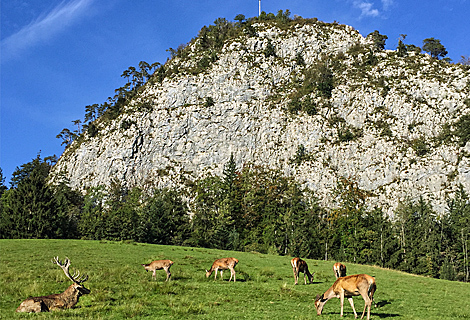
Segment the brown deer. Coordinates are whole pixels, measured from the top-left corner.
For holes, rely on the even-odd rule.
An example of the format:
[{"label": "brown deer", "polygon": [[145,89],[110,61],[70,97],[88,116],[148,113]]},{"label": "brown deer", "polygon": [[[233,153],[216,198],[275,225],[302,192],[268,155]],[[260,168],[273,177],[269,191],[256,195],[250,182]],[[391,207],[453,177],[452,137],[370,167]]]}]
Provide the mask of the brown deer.
[{"label": "brown deer", "polygon": [[320,296],[317,295],[315,302],[315,307],[317,311],[317,315],[321,315],[325,303],[330,299],[335,297],[340,298],[341,310],[340,316],[343,317],[343,308],[344,298],[347,298],[354,312],[355,318],[357,318],[357,314],[355,310],[352,297],[360,295],[364,298],[365,304],[361,319],[363,318],[367,307],[368,309],[367,316],[367,320],[370,320],[370,312],[373,296],[376,290],[376,283],[374,278],[365,274],[360,274],[356,275],[352,275],[338,278],[330,288],[325,293]]},{"label": "brown deer", "polygon": [[69,272],[69,268],[71,263],[67,257],[63,264],[56,257],[51,261],[61,267],[65,274],[73,283],[63,293],[37,297],[31,297],[23,301],[16,310],[16,312],[47,312],[52,310],[72,308],[77,304],[81,295],[89,294],[90,290],[84,287],[83,284],[88,278],[87,274],[80,276],[80,272],[78,270],[71,276]]},{"label": "brown deer", "polygon": [[333,270],[335,274],[336,279],[338,279],[340,277],[345,277],[346,275],[346,266],[338,262],[333,265]]},{"label": "brown deer", "polygon": [[298,283],[299,274],[300,272],[304,273],[304,280],[305,284],[307,284],[306,277],[308,277],[310,285],[311,284],[313,283],[313,277],[315,273],[313,275],[309,272],[307,263],[303,260],[297,257],[291,260],[291,265],[293,269],[294,277],[296,286]]},{"label": "brown deer", "polygon": [[173,264],[174,262],[170,260],[157,260],[147,264],[142,264],[146,271],[153,271],[152,278],[156,279],[156,270],[160,270],[162,269],[166,271],[167,277],[165,281],[171,280],[170,279],[171,275],[170,268]]},{"label": "brown deer", "polygon": [[215,260],[210,269],[211,270],[206,270],[206,277],[209,277],[215,270],[215,275],[214,280],[216,280],[217,274],[217,273],[220,269],[220,276],[223,280],[223,270],[225,270],[229,269],[231,273],[231,275],[229,281],[230,282],[233,276],[234,282],[236,282],[236,277],[234,267],[238,264],[238,260],[234,258],[221,258],[223,259],[219,259]]}]

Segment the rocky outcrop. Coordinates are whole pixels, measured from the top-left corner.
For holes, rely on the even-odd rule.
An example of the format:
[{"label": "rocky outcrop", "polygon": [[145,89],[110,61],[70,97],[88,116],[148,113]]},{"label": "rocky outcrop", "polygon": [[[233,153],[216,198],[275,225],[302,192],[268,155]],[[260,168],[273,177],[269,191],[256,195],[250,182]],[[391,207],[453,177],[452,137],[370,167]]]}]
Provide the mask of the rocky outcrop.
[{"label": "rocky outcrop", "polygon": [[[470,71],[468,67],[444,63],[421,53],[400,58],[394,51],[370,51],[372,44],[351,27],[320,23],[306,23],[283,29],[271,24],[256,24],[256,36],[244,35],[226,42],[215,63],[199,74],[184,72],[174,73],[161,83],[148,83],[136,98],[127,105],[125,112],[112,121],[95,121],[100,133],[92,138],[86,134],[67,148],[55,166],[52,177],[64,172],[73,188],[84,189],[89,186],[105,185],[118,178],[124,185],[149,188],[179,185],[181,174],[195,179],[207,173],[220,174],[232,153],[238,165],[252,162],[279,169],[313,189],[326,207],[336,205],[332,192],[341,176],[356,181],[360,188],[371,192],[370,205],[379,205],[391,214],[401,201],[422,196],[430,201],[438,212],[445,212],[446,201],[461,183],[470,192],[470,145],[459,147],[457,143],[438,143],[444,124],[450,125],[469,112],[468,99],[470,95]],[[306,95],[316,106],[317,114],[293,113],[288,111],[293,95],[320,61],[334,72],[334,86],[329,99],[314,91]],[[176,57],[167,63],[168,69],[176,67],[182,70],[195,64],[198,58],[197,40],[189,45],[189,55],[184,58]],[[263,54],[270,44],[275,47],[275,56]],[[150,104],[152,108],[140,110],[142,103]],[[368,49],[360,52],[352,50],[355,46]],[[375,59],[373,63],[366,63],[371,56]],[[305,63],[297,62],[300,55]],[[209,97],[213,104],[205,103]]]}]

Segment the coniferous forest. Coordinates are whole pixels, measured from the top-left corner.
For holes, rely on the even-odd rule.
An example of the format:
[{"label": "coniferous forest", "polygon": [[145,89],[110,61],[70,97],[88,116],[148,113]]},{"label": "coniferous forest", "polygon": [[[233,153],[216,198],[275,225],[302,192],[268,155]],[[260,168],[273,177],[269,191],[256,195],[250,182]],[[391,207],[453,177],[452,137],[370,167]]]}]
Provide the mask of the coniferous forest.
[{"label": "coniferous forest", "polygon": [[335,191],[338,202],[336,208],[324,208],[311,190],[304,188],[292,178],[286,177],[277,171],[249,164],[237,169],[233,157],[225,164],[222,176],[210,176],[194,181],[184,181],[185,190],[169,189],[154,190],[151,194],[138,188],[126,189],[118,181],[108,186],[89,188],[84,195],[68,188],[66,179],[57,185],[48,184],[47,178],[49,171],[56,161],[55,157],[38,157],[16,169],[7,189],[2,175],[0,211],[0,237],[6,239],[28,238],[35,239],[84,239],[126,241],[190,246],[265,253],[375,265],[448,280],[469,281],[470,201],[462,187],[453,199],[449,199],[446,214],[438,215],[424,198],[402,203],[391,218],[384,214],[381,208],[366,208],[365,201],[370,194],[358,188],[356,181],[343,180],[338,182]]}]

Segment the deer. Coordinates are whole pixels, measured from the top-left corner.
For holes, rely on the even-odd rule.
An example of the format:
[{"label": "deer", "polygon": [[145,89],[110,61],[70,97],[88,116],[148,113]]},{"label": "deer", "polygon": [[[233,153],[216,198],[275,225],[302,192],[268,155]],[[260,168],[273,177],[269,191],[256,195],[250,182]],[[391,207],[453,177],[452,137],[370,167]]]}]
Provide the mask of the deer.
[{"label": "deer", "polygon": [[83,283],[88,280],[88,276],[84,275],[80,276],[80,272],[76,270],[73,275],[70,274],[69,269],[71,262],[67,257],[63,263],[59,261],[59,257],[54,257],[52,261],[53,263],[58,265],[64,272],[67,277],[73,282],[63,293],[53,294],[46,296],[30,297],[23,301],[16,310],[16,312],[28,312],[30,313],[47,312],[54,310],[73,308],[78,303],[80,296],[90,293],[90,290],[84,287]]},{"label": "deer", "polygon": [[225,270],[229,269],[231,273],[231,275],[229,281],[230,282],[233,276],[234,282],[236,282],[236,276],[234,268],[239,263],[238,259],[232,257],[230,258],[224,258],[215,260],[210,269],[211,270],[206,270],[206,277],[208,278],[215,271],[214,281],[215,279],[216,281],[217,273],[220,269],[220,276],[222,280],[223,278],[223,270]]},{"label": "deer", "polygon": [[345,277],[346,275],[346,266],[338,262],[333,265],[333,270],[335,274],[336,279],[338,279],[340,277]]},{"label": "deer", "polygon": [[148,264],[142,264],[146,271],[153,271],[152,278],[156,280],[156,270],[165,270],[167,277],[165,281],[169,281],[171,276],[170,268],[173,264],[174,262],[170,260],[156,260]]},{"label": "deer", "polygon": [[343,317],[343,308],[344,298],[347,298],[354,312],[355,318],[357,318],[357,314],[355,310],[352,297],[361,295],[365,302],[365,304],[361,319],[363,319],[366,309],[368,309],[367,316],[367,320],[370,320],[370,312],[373,296],[376,290],[376,283],[374,278],[366,274],[357,274],[338,278],[328,290],[320,296],[318,294],[315,300],[315,307],[317,311],[317,315],[321,315],[325,303],[330,299],[335,297],[340,299],[341,303],[341,311],[340,316]]},{"label": "deer", "polygon": [[304,273],[304,283],[307,284],[306,276],[307,277],[308,277],[310,285],[311,284],[313,283],[313,277],[315,273],[312,274],[309,272],[307,263],[303,260],[297,257],[291,260],[291,265],[293,269],[294,277],[296,286],[298,283],[299,274],[300,272]]}]

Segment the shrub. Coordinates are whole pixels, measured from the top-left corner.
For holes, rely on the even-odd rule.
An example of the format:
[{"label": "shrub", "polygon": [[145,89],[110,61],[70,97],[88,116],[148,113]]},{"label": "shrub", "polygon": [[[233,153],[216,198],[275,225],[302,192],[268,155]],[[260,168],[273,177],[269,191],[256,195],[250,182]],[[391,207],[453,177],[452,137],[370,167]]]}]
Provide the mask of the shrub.
[{"label": "shrub", "polygon": [[[470,139],[470,115],[468,114],[463,116],[462,116],[455,125],[455,135],[458,137],[460,146],[465,146],[468,141],[469,143]],[[466,102],[469,100],[468,98]]]},{"label": "shrub", "polygon": [[426,155],[429,151],[429,146],[425,139],[425,137],[421,137],[411,141],[411,146],[412,148],[415,152],[417,156],[422,156]]},{"label": "shrub", "polygon": [[206,107],[210,107],[214,105],[215,103],[212,97],[206,97],[206,99],[204,105]]},{"label": "shrub", "polygon": [[275,48],[275,47],[270,39],[268,39],[268,42],[266,47],[263,53],[264,53],[265,57],[267,58],[271,56],[276,57]]}]

